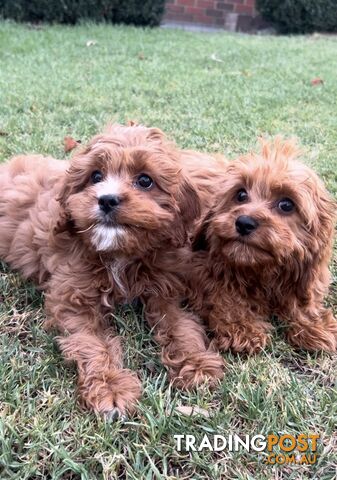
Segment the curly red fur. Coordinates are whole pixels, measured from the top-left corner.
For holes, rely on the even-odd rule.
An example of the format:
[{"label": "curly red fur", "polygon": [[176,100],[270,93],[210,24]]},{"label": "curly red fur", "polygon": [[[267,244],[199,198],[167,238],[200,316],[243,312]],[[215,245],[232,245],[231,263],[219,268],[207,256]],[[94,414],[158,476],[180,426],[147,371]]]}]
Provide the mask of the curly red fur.
[{"label": "curly red fur", "polygon": [[[21,156],[0,167],[0,257],[28,278],[33,279],[45,292],[48,324],[60,330],[59,345],[66,359],[76,362],[78,372],[79,392],[85,405],[98,412],[112,416],[132,410],[142,390],[136,374],[123,367],[123,356],[120,341],[111,327],[109,319],[116,305],[139,297],[145,305],[145,314],[162,348],[162,360],[167,367],[172,380],[181,387],[190,388],[207,379],[221,379],[223,363],[221,357],[209,347],[209,342],[197,316],[181,309],[180,301],[185,291],[185,277],[189,260],[188,249],[184,249],[189,229],[200,213],[200,201],[195,187],[184,166],[188,163],[189,153],[183,157],[173,144],[168,142],[160,130],[138,126],[125,127],[114,124],[103,134],[97,136],[68,163],[38,156]],[[108,213],[102,211],[98,200],[107,193],[118,196],[118,206]],[[150,189],[141,189],[137,183],[139,176],[144,173],[154,179]],[[101,181],[93,184],[92,173],[99,171]]]},{"label": "curly red fur", "polygon": [[[190,280],[192,285],[191,305],[208,323],[210,329],[214,332],[216,345],[222,350],[253,353],[264,348],[270,338],[271,325],[268,321],[273,314],[287,324],[287,340],[298,348],[333,351],[337,350],[337,323],[330,310],[324,307],[323,300],[328,288],[330,276],[328,266],[331,257],[336,206],[316,174],[309,168],[296,159],[299,153],[294,143],[277,138],[272,142],[263,142],[261,153],[246,155],[228,164],[221,183],[221,190],[215,197],[213,205],[199,223],[193,241],[194,257]],[[250,234],[241,235],[235,225],[240,215],[255,220],[257,226]],[[278,201],[285,198],[291,199],[295,208],[288,213],[281,211]],[[244,188],[245,201],[239,201],[238,192]]]}]

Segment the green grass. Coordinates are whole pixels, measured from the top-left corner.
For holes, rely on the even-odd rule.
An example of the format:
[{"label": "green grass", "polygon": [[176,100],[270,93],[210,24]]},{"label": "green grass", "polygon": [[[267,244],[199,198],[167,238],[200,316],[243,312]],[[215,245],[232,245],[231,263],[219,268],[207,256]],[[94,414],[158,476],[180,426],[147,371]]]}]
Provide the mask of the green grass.
[{"label": "green grass", "polygon": [[[158,358],[159,351],[143,321],[130,309],[120,313],[117,319],[118,330],[125,340],[126,364],[138,371],[145,388],[137,415],[125,423],[108,423],[81,409],[76,400],[76,373],[73,367],[65,365],[50,334],[43,330],[43,299],[35,290],[3,265],[0,274],[0,323],[1,327],[0,396],[0,479],[147,479],[170,478],[262,480],[280,479],[336,479],[337,444],[336,427],[337,422],[336,355],[297,353],[284,342],[281,329],[276,332],[273,346],[260,355],[248,358],[226,354],[227,372],[222,385],[214,392],[181,393],[171,389]],[[222,33],[202,34],[158,29],[150,30],[110,26],[42,27],[38,29],[0,22],[0,162],[19,152],[39,152],[63,158],[63,137],[69,135],[84,141],[111,120],[123,122],[133,119],[162,128],[183,147],[224,152],[230,157],[255,146],[257,135],[279,133],[298,137],[307,151],[306,159],[321,175],[332,193],[337,194],[337,54],[337,39],[333,37],[254,37]],[[319,462],[314,466],[292,466],[272,467],[263,463],[264,456],[253,453],[176,452],[173,434],[194,434],[200,439],[205,432],[222,434],[319,433],[322,437]],[[207,409],[210,416],[197,415],[192,417],[180,414],[176,407],[195,405]],[[335,276],[328,302],[337,310],[336,259],[333,267]],[[324,79],[324,85],[313,87],[309,81],[318,76]],[[88,39],[98,43],[87,48]]]}]

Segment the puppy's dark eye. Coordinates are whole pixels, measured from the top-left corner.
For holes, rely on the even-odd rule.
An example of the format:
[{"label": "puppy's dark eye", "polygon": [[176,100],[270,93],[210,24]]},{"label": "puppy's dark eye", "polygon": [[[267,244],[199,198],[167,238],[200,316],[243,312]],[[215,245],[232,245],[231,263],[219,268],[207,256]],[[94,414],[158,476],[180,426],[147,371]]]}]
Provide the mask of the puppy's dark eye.
[{"label": "puppy's dark eye", "polygon": [[147,190],[151,188],[152,187],[154,182],[153,181],[151,177],[146,174],[140,174],[137,179],[135,183],[137,187]]},{"label": "puppy's dark eye", "polygon": [[241,203],[242,203],[248,200],[248,194],[246,190],[245,189],[241,189],[237,192],[236,196],[236,200]]},{"label": "puppy's dark eye", "polygon": [[101,182],[103,180],[103,176],[102,172],[98,171],[94,171],[91,175],[91,180],[93,184],[95,184]]},{"label": "puppy's dark eye", "polygon": [[292,200],[288,198],[283,198],[285,199],[281,199],[277,204],[277,208],[283,213],[290,213],[295,210],[295,205],[293,201]]}]

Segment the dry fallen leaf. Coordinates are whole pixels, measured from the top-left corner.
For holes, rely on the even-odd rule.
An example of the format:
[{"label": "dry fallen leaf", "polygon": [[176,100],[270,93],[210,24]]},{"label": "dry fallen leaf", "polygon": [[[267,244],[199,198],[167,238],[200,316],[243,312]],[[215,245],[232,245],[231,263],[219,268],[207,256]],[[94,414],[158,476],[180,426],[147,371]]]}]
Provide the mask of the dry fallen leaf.
[{"label": "dry fallen leaf", "polygon": [[137,126],[139,125],[137,121],[133,120],[128,120],[127,122],[127,126]]},{"label": "dry fallen leaf", "polygon": [[145,56],[143,52],[139,52],[138,55],[138,59],[140,60],[144,60],[145,58]]},{"label": "dry fallen leaf", "polygon": [[324,83],[323,79],[322,79],[318,77],[315,78],[311,80],[311,84],[312,86],[316,86],[319,85],[324,84]]},{"label": "dry fallen leaf", "polygon": [[208,411],[207,410],[197,406],[178,406],[177,408],[176,406],[176,411],[186,416],[193,416],[200,415],[205,417],[209,417],[210,416]]},{"label": "dry fallen leaf", "polygon": [[69,136],[66,136],[64,139],[64,150],[66,153],[71,151],[77,147],[81,142],[82,141],[76,140]]}]

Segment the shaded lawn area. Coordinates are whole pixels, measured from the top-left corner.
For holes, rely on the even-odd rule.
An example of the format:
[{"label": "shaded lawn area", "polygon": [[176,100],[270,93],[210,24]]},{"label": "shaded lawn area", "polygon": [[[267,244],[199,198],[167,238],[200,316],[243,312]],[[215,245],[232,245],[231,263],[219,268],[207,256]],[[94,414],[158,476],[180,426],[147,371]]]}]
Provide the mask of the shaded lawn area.
[{"label": "shaded lawn area", "polygon": [[[29,285],[2,265],[0,280],[0,339],[1,343],[0,376],[0,479],[144,479],[169,478],[266,480],[318,478],[328,480],[336,479],[337,425],[336,355],[295,352],[284,342],[282,328],[276,329],[273,345],[260,355],[248,358],[226,354],[227,374],[221,386],[213,393],[201,390],[190,394],[172,390],[157,356],[159,351],[143,321],[129,308],[116,315],[117,329],[125,340],[126,364],[139,372],[145,390],[137,415],[125,423],[110,424],[81,409],[76,400],[76,373],[73,367],[66,366],[58,352],[52,334],[43,331],[43,298]],[[256,146],[257,135],[279,133],[298,136],[307,152],[305,158],[321,175],[332,193],[337,194],[337,81],[337,39],[314,36],[292,38],[193,33],[160,29],[148,30],[112,26],[42,27],[38,29],[2,22],[0,28],[0,161],[21,152],[38,152],[64,158],[63,139],[66,134],[85,141],[111,120],[123,122],[132,119],[161,128],[182,147],[224,152],[230,157]],[[199,439],[205,434],[267,434],[276,433],[319,433],[323,440],[317,465],[273,467],[264,463],[265,455],[243,451],[214,453],[208,451],[189,453],[176,451],[173,434],[194,434]],[[195,405],[208,410],[211,417],[182,415],[175,408]],[[328,301],[337,311],[336,257],[332,266],[335,275]],[[311,80],[319,75],[324,81],[324,85],[312,86]],[[97,43],[87,47],[90,39]]]}]

